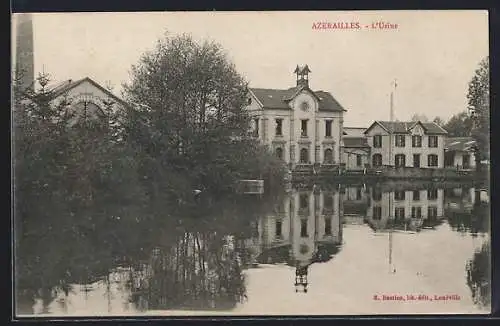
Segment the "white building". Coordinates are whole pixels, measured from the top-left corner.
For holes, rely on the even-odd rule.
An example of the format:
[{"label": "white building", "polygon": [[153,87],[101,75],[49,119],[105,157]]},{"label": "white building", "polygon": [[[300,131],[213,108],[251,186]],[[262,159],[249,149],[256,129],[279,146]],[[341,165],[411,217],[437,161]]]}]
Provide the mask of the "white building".
[{"label": "white building", "polygon": [[368,139],[368,143],[371,149],[371,166],[378,166],[413,167],[424,168],[444,168],[444,149],[447,132],[438,125],[432,122],[398,122],[376,121],[364,132]]},{"label": "white building", "polygon": [[341,106],[329,92],[323,91],[313,91],[309,85],[309,69],[307,65],[295,68],[296,80],[296,86],[286,89],[275,89],[253,88],[249,89],[247,109],[252,117],[254,134],[279,157],[293,168],[298,164],[326,164],[331,165],[340,163],[340,149],[343,124],[343,115],[346,110]]},{"label": "white building", "polygon": [[446,139],[444,151],[445,161],[445,167],[452,167],[462,169],[475,169],[476,165],[474,154],[474,145],[477,143],[470,137],[451,137]]}]

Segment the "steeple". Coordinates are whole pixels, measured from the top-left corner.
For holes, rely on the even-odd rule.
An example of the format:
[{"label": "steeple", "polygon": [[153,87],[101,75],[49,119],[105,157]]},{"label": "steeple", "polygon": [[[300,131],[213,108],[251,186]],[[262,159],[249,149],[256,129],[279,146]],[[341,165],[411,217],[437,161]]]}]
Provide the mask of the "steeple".
[{"label": "steeple", "polygon": [[305,86],[307,87],[309,86],[308,81],[308,74],[311,72],[307,64],[304,66],[299,67],[298,64],[293,72],[296,74],[296,79],[297,87],[301,86]]},{"label": "steeple", "polygon": [[20,78],[22,90],[34,87],[34,51],[33,28],[32,15],[29,13],[16,14],[16,27],[17,31],[16,40],[16,45],[15,68],[16,78]]}]

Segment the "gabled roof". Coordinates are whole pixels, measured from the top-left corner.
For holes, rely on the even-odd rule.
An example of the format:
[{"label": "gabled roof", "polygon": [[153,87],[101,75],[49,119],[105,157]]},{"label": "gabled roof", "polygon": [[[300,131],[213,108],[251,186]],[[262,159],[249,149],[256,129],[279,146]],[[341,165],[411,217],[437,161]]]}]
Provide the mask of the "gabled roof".
[{"label": "gabled roof", "polygon": [[262,105],[264,109],[282,109],[291,110],[287,103],[296,96],[300,92],[306,90],[310,91],[315,96],[319,102],[319,111],[342,112],[346,111],[334,98],[329,92],[321,91],[313,91],[304,85],[300,87],[294,87],[287,89],[276,89],[254,88],[249,89]]},{"label": "gabled roof", "polygon": [[365,134],[375,125],[379,125],[380,126],[389,133],[408,133],[416,125],[414,124],[420,123],[424,129],[426,134],[446,134],[448,132],[434,122],[419,122],[421,121],[413,122],[400,122],[380,121],[376,120],[371,126],[366,129]]},{"label": "gabled roof", "polygon": [[368,128],[362,127],[343,127],[343,135],[347,136],[348,137],[364,137],[364,131]]},{"label": "gabled roof", "polygon": [[447,138],[445,144],[445,150],[448,151],[472,151],[474,146],[476,142],[475,141],[472,137],[454,137],[450,138]]},{"label": "gabled roof", "polygon": [[108,96],[114,100],[122,105],[127,106],[126,102],[125,102],[105,88],[100,85],[88,77],[76,80],[71,80],[71,79],[64,81],[49,88],[49,91],[52,92],[52,96],[54,99],[66,93],[72,89],[85,82],[88,82],[103,92]]}]

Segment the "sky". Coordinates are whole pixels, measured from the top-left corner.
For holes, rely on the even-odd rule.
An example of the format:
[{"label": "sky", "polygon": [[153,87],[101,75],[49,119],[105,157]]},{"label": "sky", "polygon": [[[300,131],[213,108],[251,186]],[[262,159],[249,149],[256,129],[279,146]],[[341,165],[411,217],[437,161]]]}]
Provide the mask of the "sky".
[{"label": "sky", "polygon": [[[286,88],[295,86],[294,68],[298,65],[308,64],[311,70],[309,77],[311,89],[329,91],[347,111],[344,117],[344,127],[366,127],[375,120],[389,120],[390,96],[393,80],[397,80],[394,102],[395,118],[408,121],[415,113],[432,118],[439,116],[447,120],[454,114],[464,111],[467,106],[466,96],[468,84],[481,60],[488,55],[488,11],[371,11],[245,12],[70,13],[33,13],[35,73],[43,71],[48,72],[54,82],[89,77],[102,85],[112,84],[116,95],[120,95],[122,83],[129,81],[129,71],[144,52],[153,49],[157,40],[167,33],[173,36],[186,33],[201,41],[207,39],[220,43],[239,72],[255,88]],[[358,23],[361,29],[316,29],[319,22],[336,23]],[[374,29],[367,27],[379,22],[398,26],[391,29]]]}]

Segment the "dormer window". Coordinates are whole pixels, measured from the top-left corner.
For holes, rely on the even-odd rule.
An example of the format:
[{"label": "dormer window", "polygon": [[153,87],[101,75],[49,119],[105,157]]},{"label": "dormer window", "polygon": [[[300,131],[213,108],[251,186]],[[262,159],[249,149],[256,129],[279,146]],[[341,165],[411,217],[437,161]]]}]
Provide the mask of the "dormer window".
[{"label": "dormer window", "polygon": [[247,100],[247,105],[250,105],[252,102],[252,100],[250,96]]}]

